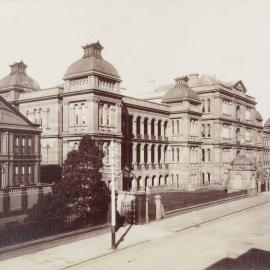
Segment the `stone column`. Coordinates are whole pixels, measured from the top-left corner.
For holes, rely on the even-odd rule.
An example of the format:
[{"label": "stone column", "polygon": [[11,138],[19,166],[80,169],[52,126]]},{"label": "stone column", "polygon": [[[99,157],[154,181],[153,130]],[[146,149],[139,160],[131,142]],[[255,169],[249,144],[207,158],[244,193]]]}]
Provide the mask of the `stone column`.
[{"label": "stone column", "polygon": [[155,195],[154,199],[155,198],[156,214],[156,220],[160,220],[162,218],[161,209],[161,196],[159,195]]},{"label": "stone column", "polygon": [[143,139],[144,136],[144,119],[142,116],[140,119],[140,134]]},{"label": "stone column", "polygon": [[154,126],[154,134],[156,138],[157,140],[158,138],[158,121],[159,120],[155,119]]},{"label": "stone column", "polygon": [[258,193],[261,193],[261,181],[258,181]]},{"label": "stone column", "polygon": [[115,119],[116,123],[116,131],[117,133],[121,133],[122,132],[121,128],[122,124],[122,104],[116,104],[116,115]]},{"label": "stone column", "polygon": [[145,222],[148,223],[149,223],[149,198],[146,194],[146,199],[145,214]]},{"label": "stone column", "polygon": [[148,130],[147,134],[151,140],[151,123],[152,119],[148,119],[148,124],[147,122],[148,128]]},{"label": "stone column", "polygon": [[140,164],[144,164],[144,145],[146,144],[142,143],[141,142],[141,146],[139,147],[141,147],[140,152],[141,150],[141,157]]},{"label": "stone column", "polygon": [[132,115],[131,128],[131,137],[133,134],[134,139],[135,138],[137,134],[136,133],[136,119],[134,115]]},{"label": "stone column", "polygon": [[160,163],[162,164],[165,163],[164,149],[164,145],[161,145],[161,159]]},{"label": "stone column", "polygon": [[152,144],[148,144],[148,148],[147,151],[148,149],[148,154],[147,159],[148,157],[147,161],[147,164],[151,164],[151,150]]},{"label": "stone column", "polygon": [[133,165],[137,163],[137,143],[132,143],[132,163]]}]

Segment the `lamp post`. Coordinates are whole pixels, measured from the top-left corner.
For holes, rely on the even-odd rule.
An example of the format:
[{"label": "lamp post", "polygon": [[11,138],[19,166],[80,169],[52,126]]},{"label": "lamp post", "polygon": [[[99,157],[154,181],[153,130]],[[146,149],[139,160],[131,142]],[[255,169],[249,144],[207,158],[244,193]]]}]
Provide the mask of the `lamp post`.
[{"label": "lamp post", "polygon": [[116,217],[116,211],[115,192],[115,172],[114,168],[115,156],[114,142],[112,139],[111,144],[112,153],[111,158],[111,172],[112,176],[111,181],[111,245],[112,243],[111,247],[112,249],[116,249],[115,236]]}]

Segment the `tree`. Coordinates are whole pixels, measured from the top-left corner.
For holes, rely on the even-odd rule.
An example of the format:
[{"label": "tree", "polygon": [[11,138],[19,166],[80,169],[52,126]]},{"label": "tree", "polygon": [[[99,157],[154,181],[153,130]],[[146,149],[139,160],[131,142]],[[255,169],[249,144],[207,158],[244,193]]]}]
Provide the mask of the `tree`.
[{"label": "tree", "polygon": [[64,163],[63,168],[62,180],[54,185],[50,194],[46,195],[34,206],[27,219],[29,221],[33,221],[42,220],[47,222],[51,219],[60,222],[64,222],[71,216],[75,217],[78,220],[85,220],[95,222],[100,221],[106,214],[110,200],[110,192],[106,184],[102,179],[102,171],[103,165],[102,160],[104,156],[101,145],[89,135],[85,135],[80,142],[78,150],[74,150],[68,153],[67,158]]}]

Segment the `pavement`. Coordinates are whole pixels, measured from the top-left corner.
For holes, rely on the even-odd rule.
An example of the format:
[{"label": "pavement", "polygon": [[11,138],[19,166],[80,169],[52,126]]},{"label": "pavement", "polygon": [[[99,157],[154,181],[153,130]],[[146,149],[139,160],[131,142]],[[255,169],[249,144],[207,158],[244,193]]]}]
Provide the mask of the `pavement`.
[{"label": "pavement", "polygon": [[[122,227],[117,233],[117,239],[126,234],[123,241],[119,244],[117,250],[110,249],[111,241],[111,236],[109,230],[104,230],[97,235],[93,234],[85,234],[71,240],[67,239],[57,240],[51,245],[46,244],[44,248],[32,246],[30,251],[11,252],[0,255],[0,269],[11,270],[21,268],[31,270],[57,270],[70,268],[79,269],[83,269],[87,263],[97,261],[101,262],[111,256],[119,256],[122,251],[127,253],[131,250],[140,250],[137,252],[142,252],[147,245],[154,245],[155,247],[164,248],[162,244],[171,241],[180,236],[179,232],[187,232],[193,228],[197,228],[205,224],[220,220],[243,213],[247,211],[255,210],[260,207],[270,207],[270,192],[260,194],[256,196],[209,207],[158,221],[152,222],[146,225],[137,225]],[[90,267],[89,269],[102,269]],[[114,269],[112,268],[101,268],[104,269]],[[189,270],[194,268],[185,268]]]}]

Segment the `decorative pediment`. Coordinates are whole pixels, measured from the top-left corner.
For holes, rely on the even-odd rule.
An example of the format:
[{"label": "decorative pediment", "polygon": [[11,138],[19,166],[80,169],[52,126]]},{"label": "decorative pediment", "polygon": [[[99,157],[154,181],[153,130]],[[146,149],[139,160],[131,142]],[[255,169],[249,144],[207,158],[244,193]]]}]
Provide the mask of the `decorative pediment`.
[{"label": "decorative pediment", "polygon": [[247,91],[247,90],[245,86],[241,80],[237,81],[236,84],[235,82],[233,86],[236,90],[246,93]]},{"label": "decorative pediment", "polygon": [[19,126],[37,127],[37,125],[31,122],[15,108],[8,102],[4,99],[5,98],[0,97],[0,127],[2,123],[3,124],[8,124],[14,127],[15,126],[17,125],[19,128]]}]

